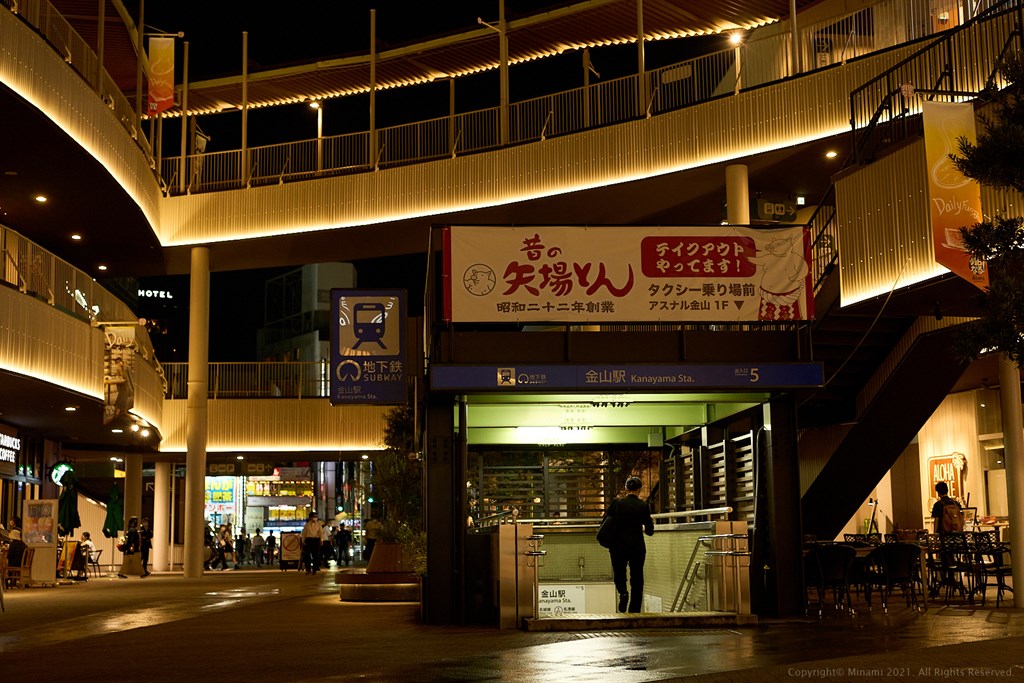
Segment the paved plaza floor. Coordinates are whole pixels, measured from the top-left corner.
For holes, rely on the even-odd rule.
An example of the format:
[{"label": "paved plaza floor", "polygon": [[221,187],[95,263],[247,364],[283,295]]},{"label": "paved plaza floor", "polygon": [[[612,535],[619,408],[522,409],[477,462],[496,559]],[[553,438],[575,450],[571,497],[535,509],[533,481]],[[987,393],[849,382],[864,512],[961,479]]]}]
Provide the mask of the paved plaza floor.
[{"label": "paved plaza floor", "polygon": [[154,574],[144,579],[101,577],[58,587],[8,590],[5,613],[0,614],[0,679],[7,681],[357,681],[419,683],[477,681],[519,683],[580,681],[584,682],[849,680],[862,681],[963,681],[1024,680],[1024,609],[932,604],[922,613],[907,608],[898,599],[887,615],[878,610],[853,617],[831,613],[824,618],[762,619],[756,626],[684,629],[591,630],[574,632],[530,632],[469,626],[424,626],[418,622],[418,604],[341,603],[331,570],[312,577],[292,571],[245,570],[207,573],[202,579],[185,579],[179,574]]}]

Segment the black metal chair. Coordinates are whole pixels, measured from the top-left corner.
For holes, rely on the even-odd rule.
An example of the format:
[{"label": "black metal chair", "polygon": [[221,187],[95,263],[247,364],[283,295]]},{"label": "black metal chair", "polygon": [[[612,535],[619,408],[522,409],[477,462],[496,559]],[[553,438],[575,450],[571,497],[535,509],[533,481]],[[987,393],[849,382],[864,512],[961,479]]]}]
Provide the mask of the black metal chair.
[{"label": "black metal chair", "polygon": [[1006,585],[1006,576],[1012,576],[1012,557],[1009,548],[999,543],[997,531],[984,531],[982,532],[973,532],[974,560],[975,577],[974,590],[981,594],[981,603],[984,607],[986,597],[987,587],[992,586],[997,587],[997,592],[995,605],[998,607],[1006,591],[1013,592],[1013,587]]},{"label": "black metal chair", "polygon": [[940,558],[941,562],[941,580],[945,590],[944,600],[947,604],[953,594],[959,594],[967,597],[969,602],[973,603],[974,555],[970,540],[969,532],[953,532],[939,535],[941,546]]},{"label": "black metal chair", "polygon": [[101,548],[88,553],[88,568],[92,571],[94,576],[100,576],[101,572],[99,561],[101,555],[103,551]]},{"label": "black metal chair", "polygon": [[916,610],[920,608],[917,596],[917,587],[920,586],[923,598],[925,589],[921,578],[920,565],[921,547],[915,544],[902,542],[892,542],[878,547],[875,552],[877,569],[883,609],[887,613],[889,600],[895,587],[902,589],[908,607],[912,607]]},{"label": "black metal chair", "polygon": [[850,599],[849,584],[851,567],[856,555],[856,548],[846,544],[820,544],[811,547],[805,559],[805,570],[808,574],[807,587],[814,585],[817,590],[819,617],[823,616],[825,597],[828,590],[832,590],[833,604],[836,610],[843,609],[849,613],[853,612]]}]

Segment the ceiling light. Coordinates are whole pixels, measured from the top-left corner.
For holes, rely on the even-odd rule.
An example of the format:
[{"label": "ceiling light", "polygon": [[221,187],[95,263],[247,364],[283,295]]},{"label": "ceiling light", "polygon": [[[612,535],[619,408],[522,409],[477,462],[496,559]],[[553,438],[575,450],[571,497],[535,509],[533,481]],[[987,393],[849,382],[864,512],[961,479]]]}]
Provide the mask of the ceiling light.
[{"label": "ceiling light", "polygon": [[236,460],[244,460],[244,456],[242,455],[237,455],[236,458]]},{"label": "ceiling light", "polygon": [[97,267],[99,271],[105,271],[107,270],[107,266],[102,264]]},{"label": "ceiling light", "polygon": [[150,430],[148,429],[142,429],[140,433],[143,438],[148,438],[150,435]]},{"label": "ceiling light", "polygon": [[311,100],[313,101],[309,101],[308,106],[313,109],[318,109],[322,106],[320,102],[316,100]]},{"label": "ceiling light", "polygon": [[138,424],[133,424],[130,429],[131,429],[132,432],[137,432],[141,429],[140,428]]},{"label": "ceiling light", "polygon": [[368,460],[369,458],[369,456],[365,454],[364,454],[360,457],[364,460]]},{"label": "ceiling light", "polygon": [[73,405],[70,405],[65,407],[65,411],[69,412],[73,412],[77,411],[78,407]]},{"label": "ceiling light", "polygon": [[124,430],[120,428],[113,428],[112,427],[111,432],[114,433],[120,434],[118,433],[123,433]]},{"label": "ceiling light", "polygon": [[78,234],[79,233],[75,233],[70,236],[70,238],[75,241],[79,241],[82,240],[82,235]]},{"label": "ceiling light", "polygon": [[38,195],[34,197],[34,200],[39,203],[44,203],[47,201],[47,197],[43,195]]},{"label": "ceiling light", "polygon": [[740,45],[743,41],[743,36],[742,32],[737,31],[730,34],[729,41],[732,45],[736,46]]},{"label": "ceiling light", "polygon": [[830,159],[837,157],[838,153],[837,152],[833,150],[828,150],[830,151],[826,152],[825,156]]}]

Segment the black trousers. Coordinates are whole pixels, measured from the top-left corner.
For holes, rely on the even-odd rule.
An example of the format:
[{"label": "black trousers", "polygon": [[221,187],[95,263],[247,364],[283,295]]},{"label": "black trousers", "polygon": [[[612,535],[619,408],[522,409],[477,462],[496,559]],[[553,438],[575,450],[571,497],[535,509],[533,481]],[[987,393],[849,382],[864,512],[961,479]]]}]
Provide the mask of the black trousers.
[{"label": "black trousers", "polygon": [[321,539],[317,538],[304,538],[302,564],[308,573],[313,573],[317,572],[319,568],[321,547]]},{"label": "black trousers", "polygon": [[644,582],[644,566],[646,554],[645,545],[627,547],[616,547],[609,549],[613,573],[614,585],[619,595],[627,594],[627,566],[629,571],[628,591],[629,595],[628,612],[637,613],[641,611]]}]

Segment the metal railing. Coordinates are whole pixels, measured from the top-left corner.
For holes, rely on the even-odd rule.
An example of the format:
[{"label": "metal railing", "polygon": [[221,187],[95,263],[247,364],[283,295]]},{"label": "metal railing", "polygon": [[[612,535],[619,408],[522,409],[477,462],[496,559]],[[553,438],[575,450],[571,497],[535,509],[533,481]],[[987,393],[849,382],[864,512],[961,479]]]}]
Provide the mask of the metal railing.
[{"label": "metal railing", "polygon": [[[513,103],[509,107],[509,145],[539,140],[671,111],[792,76],[792,53],[798,50],[804,71],[820,68],[936,34],[960,25],[959,4],[949,0],[936,6],[934,0],[884,0],[849,14],[832,17],[798,28],[799,37],[795,46],[788,32],[777,27],[755,32],[742,48],[729,48],[653,70]],[[186,192],[214,191],[372,170],[502,147],[498,106],[376,130],[376,149],[372,149],[369,131],[246,149],[248,163],[243,163],[242,150],[187,155],[183,166],[181,157],[161,159],[156,170],[164,191],[178,192],[176,180],[184,174]],[[0,0],[1,4],[36,29],[109,106],[148,159],[153,159],[149,141],[138,129],[135,110],[101,66],[94,52],[47,0]],[[967,20],[976,14],[991,15],[1008,6],[1016,6],[1019,0],[981,0],[967,7]],[[854,107],[853,127],[879,121],[878,117]],[[977,51],[966,50],[964,59],[979,56],[985,37],[978,36]],[[894,100],[891,78],[883,86],[883,99]],[[865,94],[865,101],[876,103],[878,98]],[[737,57],[742,55],[742,68],[737,70]]]},{"label": "metal railing", "polygon": [[[225,399],[280,398],[329,398],[329,370],[327,361],[308,362],[214,362],[208,364],[208,397]],[[166,399],[188,399],[188,362],[176,362],[163,364],[167,382]]]},{"label": "metal railing", "polygon": [[1004,86],[998,73],[999,65],[1016,40],[1019,49],[1023,43],[1021,33],[1021,0],[1004,0],[991,4],[970,23],[958,27],[925,46],[896,65],[860,86],[850,95],[850,116],[852,132],[852,162],[870,161],[881,149],[921,133],[919,115],[923,100],[943,99],[954,102],[974,99],[983,89]]},{"label": "metal railing", "polygon": [[[742,48],[728,48],[638,74],[634,74],[509,104],[509,145],[542,140],[664,113],[792,77],[791,57],[794,47],[787,31],[759,37],[756,32]],[[190,170],[187,192],[202,192],[307,179],[311,177],[369,171],[501,148],[500,107],[489,108],[377,129],[375,133],[380,154],[370,154],[370,135],[368,131],[238,150],[189,155],[185,166]],[[939,23],[926,0],[887,0],[848,14],[799,27],[799,46],[805,71],[826,67],[948,30],[957,22]],[[181,158],[162,159],[159,170],[166,179],[176,176]],[[823,48],[823,37],[841,35],[840,45],[829,39],[827,53]],[[254,169],[251,178],[242,178],[243,168]],[[736,56],[741,55],[742,68],[737,73]],[[885,30],[896,18],[900,17],[895,29]],[[242,153],[250,154],[249,164],[242,163]],[[166,183],[172,193],[177,191],[174,183]],[[871,117],[863,117],[857,124],[867,123]]]},{"label": "metal railing", "polygon": [[32,296],[72,316],[89,323],[136,321],[138,316],[123,302],[96,282],[92,277],[13,230],[0,225],[0,251],[2,258],[0,269],[0,283],[11,287],[27,295]]},{"label": "metal railing", "polygon": [[95,52],[48,0],[0,0],[0,6],[6,7],[28,25],[32,26],[96,93],[99,98],[108,106],[135,141],[146,158],[152,160],[153,156],[149,141],[138,129],[135,109],[118,87],[105,69],[101,69]]}]

